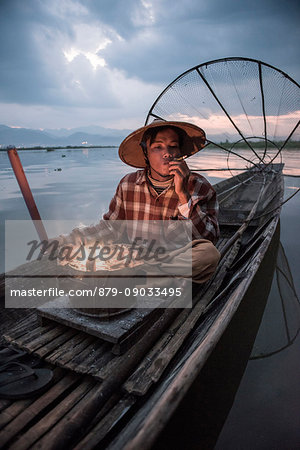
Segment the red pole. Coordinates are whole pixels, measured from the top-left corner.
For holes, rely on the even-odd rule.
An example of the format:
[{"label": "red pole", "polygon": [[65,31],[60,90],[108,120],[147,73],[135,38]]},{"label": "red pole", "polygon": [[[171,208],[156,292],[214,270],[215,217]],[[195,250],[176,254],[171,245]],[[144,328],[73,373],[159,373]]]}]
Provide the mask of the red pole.
[{"label": "red pole", "polygon": [[34,199],[29,185],[20,160],[19,156],[15,147],[12,147],[7,149],[8,156],[15,175],[17,180],[24,199],[28,209],[31,217],[34,222],[35,227],[41,241],[46,240],[48,241],[48,237],[39,213]]}]

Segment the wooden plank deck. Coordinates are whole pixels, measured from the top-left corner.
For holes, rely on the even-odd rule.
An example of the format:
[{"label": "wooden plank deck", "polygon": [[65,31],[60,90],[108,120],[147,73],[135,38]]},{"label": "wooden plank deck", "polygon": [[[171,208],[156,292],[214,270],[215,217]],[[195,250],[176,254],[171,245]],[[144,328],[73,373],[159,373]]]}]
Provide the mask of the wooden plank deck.
[{"label": "wooden plank deck", "polygon": [[[101,394],[104,382],[109,382],[112,374],[117,374],[134,354],[135,345],[126,350],[125,354],[117,356],[112,353],[113,343],[106,342],[84,332],[56,323],[50,323],[43,327],[39,323],[35,312],[28,310],[25,317],[4,332],[5,341],[23,349],[32,355],[40,357],[45,364],[50,364],[54,369],[54,382],[48,391],[36,398],[16,401],[1,400],[0,405],[3,415],[0,424],[0,445],[14,450],[34,448],[52,449],[63,448],[63,438],[61,447],[56,447],[60,436],[73,432],[71,448],[86,449],[100,445],[107,434],[123,419],[126,414],[130,415],[137,401],[136,395],[144,395],[153,384],[153,375],[156,367],[160,366],[159,378],[170,362],[169,354],[174,355],[184,341],[184,336],[178,340],[183,324],[188,331],[196,319],[189,316],[192,310],[183,312],[176,320],[176,314],[154,345],[145,352],[140,354],[133,376],[117,389],[97,413],[85,419],[89,426],[77,430],[76,423],[88,403]],[[218,242],[220,248],[227,239]],[[160,356],[165,354],[162,362]]]},{"label": "wooden plank deck", "polygon": [[[54,307],[53,301],[48,304],[52,304],[51,309],[47,306],[38,309],[38,315],[42,325],[52,324],[53,325],[57,323],[82,331],[106,341],[116,344],[114,347],[114,352],[119,353],[127,346],[122,343],[129,342],[134,343],[134,337],[138,338],[136,331],[140,330],[146,331],[163,312],[163,309],[151,309],[147,308],[137,309],[133,309],[109,318],[109,320],[89,315],[82,314],[75,309]],[[60,301],[64,302],[64,299],[57,299],[56,303],[58,307]]]}]

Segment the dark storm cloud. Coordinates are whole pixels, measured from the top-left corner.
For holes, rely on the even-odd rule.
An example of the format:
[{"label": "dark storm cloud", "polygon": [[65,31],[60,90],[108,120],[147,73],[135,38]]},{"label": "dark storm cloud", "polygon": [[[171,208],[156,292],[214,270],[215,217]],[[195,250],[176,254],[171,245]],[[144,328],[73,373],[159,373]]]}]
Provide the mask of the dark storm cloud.
[{"label": "dark storm cloud", "polygon": [[[298,48],[299,38],[299,3],[293,0],[281,2],[271,0],[242,2],[238,0],[213,0],[209,2],[189,1],[174,3],[166,1],[161,2],[158,9],[153,8],[155,19],[155,24],[148,23],[132,26],[134,30],[126,40],[115,43],[105,51],[104,55],[111,66],[122,68],[129,74],[136,74],[143,79],[149,81],[161,81],[165,83],[185,70],[199,63],[226,56],[246,56],[259,59],[291,72],[294,76],[299,74],[298,60],[299,54]],[[115,21],[113,26],[119,25]]]},{"label": "dark storm cloud", "polygon": [[[31,103],[47,101],[51,101],[51,90],[56,87],[55,80],[49,69],[47,62],[43,60],[38,44],[38,39],[33,35],[36,25],[55,28],[56,33],[61,32],[68,35],[72,40],[72,30],[65,21],[51,16],[45,9],[40,1],[5,0],[0,2],[0,27],[1,31],[0,50],[1,65],[0,78],[0,90],[1,100],[9,102]],[[51,46],[51,40],[49,36],[48,46]]]},{"label": "dark storm cloud", "polygon": [[66,107],[66,115],[70,115],[71,108],[85,108],[83,116],[86,120],[94,114],[93,108],[99,110],[99,120],[105,120],[144,116],[154,100],[163,88],[182,72],[200,63],[227,56],[241,56],[259,59],[281,69],[299,81],[299,3],[295,0],[281,2],[273,0],[249,0],[245,2],[238,0],[187,0],[183,1],[165,0],[8,0],[0,0],[0,25],[1,29],[0,52],[1,67],[0,76],[0,102],[11,105],[9,114],[13,115],[13,104],[42,106],[46,108],[60,107],[60,117],[64,116],[61,108]]},{"label": "dark storm cloud", "polygon": [[[0,56],[3,63],[0,75],[0,100],[7,103],[56,105],[73,106],[79,105],[84,107],[101,105],[115,107],[119,104],[110,87],[109,73],[105,70],[97,79],[85,57],[79,54],[75,60],[68,64],[63,54],[64,46],[70,46],[75,39],[74,23],[88,22],[91,18],[88,12],[78,3],[70,1],[45,2],[37,0],[29,0],[25,2],[20,0],[11,0],[0,3],[1,13],[0,23],[2,34],[5,38],[1,41]],[[81,85],[79,78],[83,79],[88,89]],[[99,85],[106,87],[99,93]]]},{"label": "dark storm cloud", "polygon": [[116,29],[124,39],[129,39],[136,34],[136,31],[139,26],[135,25],[133,20],[134,12],[143,10],[144,8],[140,0],[101,0],[100,2],[97,0],[87,0],[84,4],[87,6],[92,16],[97,17],[102,22]]}]

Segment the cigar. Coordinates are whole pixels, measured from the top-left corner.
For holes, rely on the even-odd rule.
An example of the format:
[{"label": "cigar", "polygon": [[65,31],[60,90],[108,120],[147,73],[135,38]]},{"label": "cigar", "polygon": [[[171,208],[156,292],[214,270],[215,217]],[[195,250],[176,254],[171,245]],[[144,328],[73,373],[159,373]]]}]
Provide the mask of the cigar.
[{"label": "cigar", "polygon": [[171,160],[174,161],[181,161],[187,158],[187,155],[185,155],[183,156],[175,157]]}]

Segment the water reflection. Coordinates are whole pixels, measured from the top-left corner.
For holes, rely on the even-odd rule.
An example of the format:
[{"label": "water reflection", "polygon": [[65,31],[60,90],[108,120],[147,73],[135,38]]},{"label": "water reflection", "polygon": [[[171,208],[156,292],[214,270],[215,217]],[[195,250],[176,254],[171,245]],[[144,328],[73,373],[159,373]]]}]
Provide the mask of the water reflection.
[{"label": "water reflection", "polygon": [[252,351],[250,360],[265,358],[269,357],[284,350],[293,344],[299,333],[300,329],[300,301],[296,291],[292,274],[287,257],[282,244],[280,242],[278,252],[275,273],[273,291],[265,310],[261,326]]},{"label": "water reflection", "polygon": [[[241,158],[228,152],[215,148],[206,148],[199,153],[189,158],[188,163],[191,170],[204,170],[206,175],[209,177],[228,178],[237,174],[241,171],[252,166],[250,162],[254,163],[258,162],[247,149],[234,149],[235,152],[239,154]],[[280,162],[284,163],[284,175],[299,177],[300,175],[300,167],[299,163],[300,157],[300,149],[288,149],[290,150],[284,150],[272,163],[278,163]],[[270,160],[278,153],[275,150],[270,156]]]},{"label": "water reflection", "polygon": [[276,270],[268,300],[252,352],[251,357],[235,397],[235,400],[214,448],[224,450],[235,448],[254,448],[258,449],[277,448],[298,448],[299,440],[299,389],[299,338],[299,332],[300,314],[299,299],[288,260],[282,243],[280,243],[276,262]]},{"label": "water reflection", "polygon": [[[167,448],[179,450],[186,448],[190,450],[211,449],[215,447],[217,440],[232,407],[236,393],[246,368],[251,351],[271,288],[280,236],[280,230],[278,226],[268,250],[245,296],[233,318],[201,372],[156,444],[153,450],[163,450]],[[238,427],[234,432],[238,433]]]},{"label": "water reflection", "polygon": [[[208,449],[257,448],[271,448],[268,444],[271,440],[268,431],[258,438],[254,435],[247,441],[241,431],[241,424],[251,429],[249,422],[255,420],[255,414],[250,420],[248,412],[252,397],[256,399],[263,414],[264,407],[257,395],[257,386],[253,379],[254,373],[246,388],[243,377],[246,369],[246,384],[249,371],[248,359],[254,342],[253,355],[264,356],[259,353],[277,345],[276,334],[281,334],[276,316],[277,312],[276,301],[274,303],[274,290],[279,282],[282,298],[285,307],[281,309],[281,326],[285,337],[289,336],[287,347],[294,341],[299,330],[299,303],[288,262],[282,243],[279,243],[279,228],[258,272],[235,316],[203,369],[155,445],[153,450],[161,450],[168,448],[179,450],[186,448],[190,450]],[[269,400],[274,394],[274,385],[280,376],[279,372],[273,380],[269,378],[270,391],[265,387]],[[297,423],[297,417],[289,417],[290,424]],[[261,422],[262,430],[268,421],[262,417]],[[257,365],[256,372],[262,379],[263,375]],[[265,444],[261,446],[256,446],[260,437]],[[293,435],[288,438],[293,442]],[[290,297],[292,291],[295,299]],[[275,413],[269,410],[270,416]],[[283,346],[277,351],[283,351]]]}]

